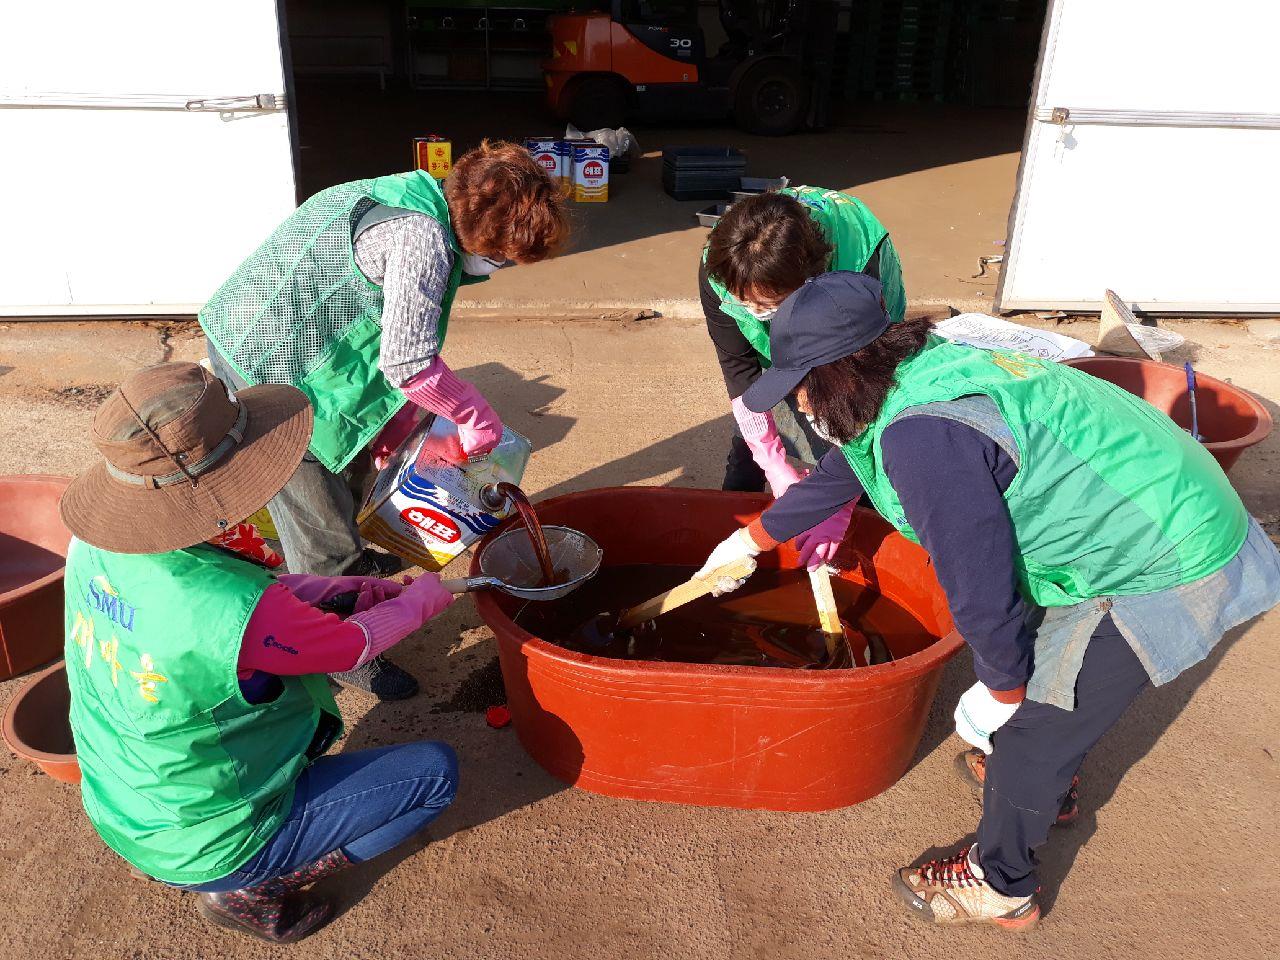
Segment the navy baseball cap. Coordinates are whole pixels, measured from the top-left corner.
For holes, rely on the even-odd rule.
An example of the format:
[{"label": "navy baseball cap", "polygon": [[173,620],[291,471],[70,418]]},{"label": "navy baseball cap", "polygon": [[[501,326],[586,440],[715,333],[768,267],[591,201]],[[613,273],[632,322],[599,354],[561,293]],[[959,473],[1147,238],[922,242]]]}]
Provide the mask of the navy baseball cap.
[{"label": "navy baseball cap", "polygon": [[879,281],[864,274],[850,271],[835,271],[812,277],[782,303],[770,325],[770,348],[772,364],[741,397],[748,410],[761,413],[771,410],[797,387],[811,369],[846,357],[862,349],[886,330],[891,322],[883,302],[882,286]]}]

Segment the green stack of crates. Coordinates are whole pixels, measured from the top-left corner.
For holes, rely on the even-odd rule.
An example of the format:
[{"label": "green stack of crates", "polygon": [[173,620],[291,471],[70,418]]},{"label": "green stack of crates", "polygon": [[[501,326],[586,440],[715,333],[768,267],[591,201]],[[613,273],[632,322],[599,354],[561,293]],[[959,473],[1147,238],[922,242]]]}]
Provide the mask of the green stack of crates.
[{"label": "green stack of crates", "polygon": [[864,99],[912,101],[944,100],[947,90],[950,35],[954,18],[955,0],[874,0],[864,4],[855,4],[850,15],[851,45],[859,53],[856,70],[846,73],[846,90]]},{"label": "green stack of crates", "polygon": [[1047,0],[962,0],[955,32],[952,83],[954,101],[977,106],[996,107],[1023,107],[1028,103],[1039,51],[1040,38],[1047,11]]},{"label": "green stack of crates", "polygon": [[840,6],[840,18],[833,59],[833,94],[850,100],[943,101],[990,107],[1025,107],[1029,98],[1048,0],[844,0]]}]

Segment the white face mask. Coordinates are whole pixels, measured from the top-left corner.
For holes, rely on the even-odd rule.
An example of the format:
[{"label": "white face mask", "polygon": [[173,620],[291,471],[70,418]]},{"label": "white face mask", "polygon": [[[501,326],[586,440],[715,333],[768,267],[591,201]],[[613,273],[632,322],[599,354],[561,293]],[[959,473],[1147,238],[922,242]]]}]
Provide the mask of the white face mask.
[{"label": "white face mask", "polygon": [[504,261],[469,253],[462,253],[462,270],[470,276],[489,276],[508,264],[508,261]]},{"label": "white face mask", "polygon": [[811,427],[818,436],[835,446],[839,446],[839,443],[825,431],[818,421],[810,413],[803,413],[806,419]]},{"label": "white face mask", "polygon": [[758,320],[765,322],[772,320],[778,312],[777,308],[758,309],[748,304],[744,304],[744,308],[754,317]]}]

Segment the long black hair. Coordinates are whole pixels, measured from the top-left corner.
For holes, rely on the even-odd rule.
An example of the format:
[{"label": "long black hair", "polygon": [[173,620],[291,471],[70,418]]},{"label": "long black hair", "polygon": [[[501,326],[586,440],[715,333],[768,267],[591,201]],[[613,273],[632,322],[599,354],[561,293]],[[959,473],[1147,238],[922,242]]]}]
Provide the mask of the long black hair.
[{"label": "long black hair", "polygon": [[895,381],[898,366],[923,348],[933,327],[928,319],[914,319],[892,324],[878,337],[856,353],[812,369],[801,382],[814,420],[836,443],[846,443],[862,432],[877,416]]}]

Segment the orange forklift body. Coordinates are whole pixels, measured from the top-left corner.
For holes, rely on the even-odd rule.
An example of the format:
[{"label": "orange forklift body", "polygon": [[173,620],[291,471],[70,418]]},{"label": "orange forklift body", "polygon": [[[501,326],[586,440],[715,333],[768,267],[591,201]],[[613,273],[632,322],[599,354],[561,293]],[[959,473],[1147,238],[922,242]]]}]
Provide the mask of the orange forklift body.
[{"label": "orange forklift body", "polygon": [[564,95],[569,84],[575,77],[592,74],[619,76],[632,87],[650,84],[699,83],[698,66],[665,57],[644,45],[622,24],[615,21],[606,13],[556,15],[549,20],[553,47],[552,58],[543,63],[548,107],[559,117],[565,113]]}]

